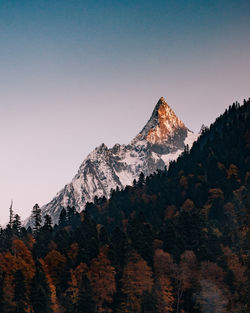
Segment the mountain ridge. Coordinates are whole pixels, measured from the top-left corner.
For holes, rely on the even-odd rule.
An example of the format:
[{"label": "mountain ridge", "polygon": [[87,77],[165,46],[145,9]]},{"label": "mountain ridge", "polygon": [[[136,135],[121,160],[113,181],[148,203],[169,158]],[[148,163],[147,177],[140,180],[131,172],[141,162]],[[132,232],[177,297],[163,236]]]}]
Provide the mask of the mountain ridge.
[{"label": "mountain ridge", "polygon": [[[46,213],[51,216],[54,223],[58,221],[61,209],[70,206],[75,206],[78,211],[82,210],[87,202],[92,202],[95,197],[104,197],[109,198],[111,190],[116,188],[123,189],[128,185],[132,185],[134,179],[138,179],[141,172],[146,176],[150,175],[158,169],[163,169],[171,160],[175,160],[182,152],[187,144],[191,145],[198,136],[191,132],[177,116],[167,103],[165,99],[161,97],[154,108],[150,118],[139,134],[133,138],[129,144],[115,144],[113,147],[109,148],[103,143],[90,152],[80,166],[72,181],[64,186],[49,203],[45,205],[41,208],[43,217]],[[26,223],[27,226],[31,226],[33,221],[29,218]]]}]

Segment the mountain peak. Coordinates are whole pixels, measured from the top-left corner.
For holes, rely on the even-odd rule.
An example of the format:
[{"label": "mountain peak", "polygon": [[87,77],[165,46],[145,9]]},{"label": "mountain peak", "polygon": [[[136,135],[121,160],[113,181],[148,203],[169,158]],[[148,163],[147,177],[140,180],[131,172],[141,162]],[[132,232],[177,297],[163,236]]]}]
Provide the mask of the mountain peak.
[{"label": "mountain peak", "polygon": [[164,97],[161,97],[158,102],[165,103],[166,103],[166,101]]},{"label": "mountain peak", "polygon": [[187,129],[183,122],[179,119],[171,108],[167,103],[164,97],[161,97],[157,103],[149,120],[137,137],[137,138],[144,139],[153,144],[161,144],[167,141],[171,138],[174,133],[180,129],[187,130]]},{"label": "mountain peak", "polygon": [[[195,134],[191,133],[178,118],[162,96],[158,101],[148,122],[140,133],[127,145],[122,145],[116,144],[110,149],[103,143],[92,151],[82,163],[78,171],[70,183],[65,186],[52,200],[41,208],[43,217],[47,214],[51,215],[53,222],[57,223],[59,218],[62,207],[73,206],[79,211],[83,209],[87,202],[93,202],[96,196],[109,198],[112,188],[114,191],[117,187],[121,189],[133,184],[134,179],[138,180],[139,176],[142,171],[146,177],[157,171],[157,169],[163,170],[168,165],[171,160],[175,160],[183,150],[186,144],[190,146],[196,138]],[[33,225],[32,217],[26,221],[26,227]]]}]

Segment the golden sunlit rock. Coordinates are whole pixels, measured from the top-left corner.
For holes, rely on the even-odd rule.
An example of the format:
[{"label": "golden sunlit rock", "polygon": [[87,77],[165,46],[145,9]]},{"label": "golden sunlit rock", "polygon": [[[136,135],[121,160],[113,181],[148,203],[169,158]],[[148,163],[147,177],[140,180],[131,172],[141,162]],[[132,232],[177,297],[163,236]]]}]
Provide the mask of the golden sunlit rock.
[{"label": "golden sunlit rock", "polygon": [[156,126],[152,127],[148,132],[146,136],[146,140],[153,144],[158,143],[162,143],[166,141],[174,132],[177,128],[185,128],[185,126],[183,122],[176,116],[174,112],[169,106],[163,97],[161,97],[158,103],[157,118],[158,120]]}]

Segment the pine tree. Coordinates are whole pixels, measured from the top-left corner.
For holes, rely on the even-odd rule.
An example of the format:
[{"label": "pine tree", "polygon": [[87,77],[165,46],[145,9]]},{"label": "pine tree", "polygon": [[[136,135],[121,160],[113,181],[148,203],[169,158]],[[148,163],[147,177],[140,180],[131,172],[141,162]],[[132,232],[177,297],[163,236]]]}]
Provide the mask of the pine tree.
[{"label": "pine tree", "polygon": [[37,261],[36,264],[36,272],[31,284],[31,292],[30,299],[35,313],[51,313],[51,291],[47,280],[45,274],[39,261]]},{"label": "pine tree", "polygon": [[11,229],[13,226],[13,213],[14,215],[13,210],[13,200],[11,200],[11,204],[9,210],[9,225]]},{"label": "pine tree", "polygon": [[76,214],[76,210],[74,206],[72,207],[68,206],[67,209],[67,219],[68,223],[72,224],[71,223],[73,219],[75,214]]},{"label": "pine tree", "polygon": [[26,289],[25,278],[21,270],[17,270],[15,273],[14,278],[15,289],[14,290],[14,299],[16,303],[16,313],[25,313],[26,311],[27,304]]},{"label": "pine tree", "polygon": [[65,209],[63,207],[60,213],[59,220],[59,226],[63,227],[67,225],[67,214]]},{"label": "pine tree", "polygon": [[141,187],[145,182],[145,177],[142,171],[139,176],[138,185],[139,186]]},{"label": "pine tree", "polygon": [[93,299],[93,292],[86,274],[83,274],[78,297],[77,306],[77,313],[87,313],[85,312],[91,313],[95,313],[96,311],[96,305],[94,300]]},{"label": "pine tree", "polygon": [[52,222],[51,215],[50,217],[47,213],[44,217],[44,228],[48,229],[52,229]]},{"label": "pine tree", "polygon": [[34,227],[33,225],[34,234],[37,235],[41,227],[42,218],[41,215],[41,210],[38,204],[35,204],[34,208],[33,206],[32,215],[33,221]]},{"label": "pine tree", "polygon": [[17,214],[15,214],[13,222],[13,229],[18,233],[20,233],[21,227],[21,219],[19,215]]},{"label": "pine tree", "polygon": [[104,226],[101,226],[99,232],[99,242],[101,246],[108,244],[108,240],[109,241],[107,232]]}]

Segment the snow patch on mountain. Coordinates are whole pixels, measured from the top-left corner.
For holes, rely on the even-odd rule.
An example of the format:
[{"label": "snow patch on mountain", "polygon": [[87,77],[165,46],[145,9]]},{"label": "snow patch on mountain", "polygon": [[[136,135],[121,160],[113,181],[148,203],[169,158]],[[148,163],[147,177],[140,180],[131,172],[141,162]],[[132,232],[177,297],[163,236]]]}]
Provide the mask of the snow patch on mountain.
[{"label": "snow patch on mountain", "polygon": [[191,148],[194,142],[198,139],[199,135],[199,134],[194,133],[190,131],[188,131],[186,139],[184,140],[184,144],[189,146],[189,148]]},{"label": "snow patch on mountain", "polygon": [[[197,138],[197,134],[192,133],[176,115],[166,102],[164,98],[160,98],[154,109],[150,119],[140,133],[127,145],[116,144],[112,148],[108,148],[104,143],[92,151],[86,158],[81,165],[77,173],[70,183],[65,186],[50,202],[42,207],[42,215],[49,214],[52,218],[53,222],[57,224],[62,207],[75,206],[78,211],[83,210],[87,202],[92,202],[96,196],[108,198],[112,189],[123,189],[128,185],[132,185],[134,179],[138,179],[141,172],[147,176],[157,171],[157,169],[164,169],[172,160],[176,160],[183,151],[186,144],[190,147]],[[31,219],[27,219],[26,226],[32,225]]]}]

